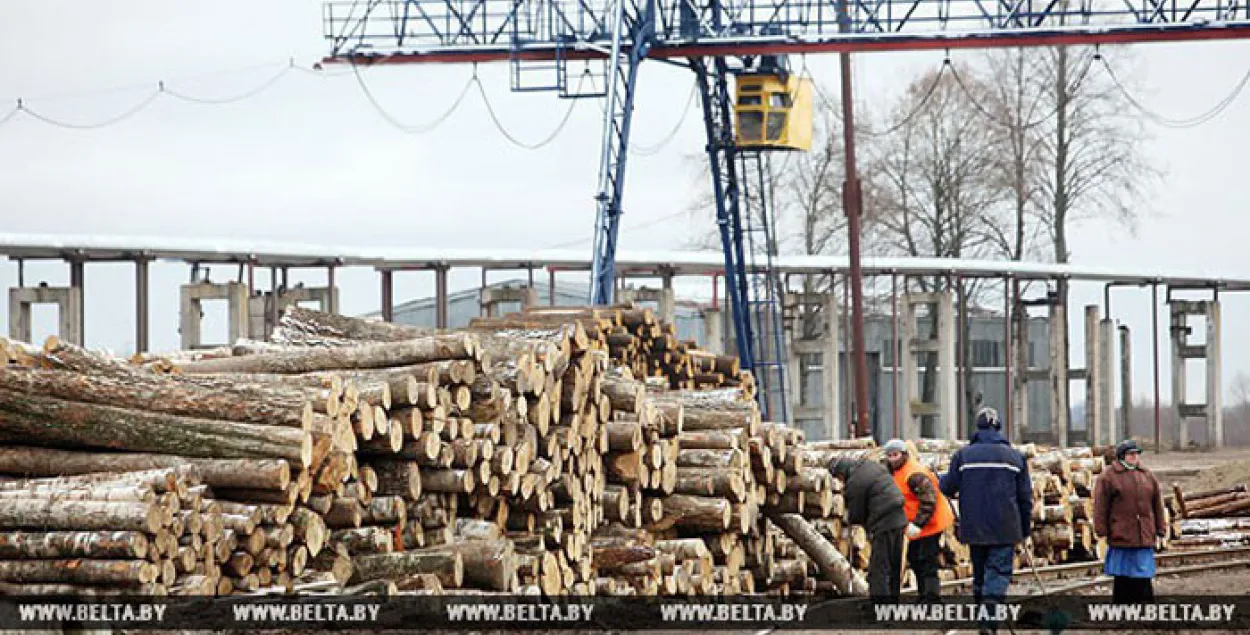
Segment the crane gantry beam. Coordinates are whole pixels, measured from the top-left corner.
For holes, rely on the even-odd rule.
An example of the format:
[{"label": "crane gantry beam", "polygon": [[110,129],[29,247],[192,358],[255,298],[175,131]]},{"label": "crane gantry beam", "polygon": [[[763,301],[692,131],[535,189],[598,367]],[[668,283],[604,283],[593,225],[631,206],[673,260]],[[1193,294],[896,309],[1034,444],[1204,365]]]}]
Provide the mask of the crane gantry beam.
[{"label": "crane gantry beam", "polygon": [[[850,105],[848,53],[1158,42],[1250,38],[1250,0],[386,0],[330,1],[323,6],[324,36],[332,43],[328,63],[379,64],[508,62],[513,66],[513,90],[551,90],[566,98],[606,97],[599,169],[591,302],[604,305],[612,301],[617,230],[620,222],[631,123],[639,66],[646,59],[670,61],[693,69],[702,100],[711,173],[738,354],[744,370],[776,371],[784,421],[786,381],[778,343],[772,360],[756,358],[766,328],[782,328],[768,265],[762,273],[743,243],[755,218],[734,164],[741,154],[733,134],[733,104],[725,81],[728,74],[747,71],[766,57],[784,67],[785,56],[813,53],[843,53],[843,100]],[[855,434],[867,434],[867,384],[855,221],[850,223],[853,346],[857,410]],[[570,86],[568,63],[586,61],[583,79],[595,63],[602,63],[603,92]],[[847,111],[847,191],[854,192],[853,124]],[[523,77],[536,70],[549,76],[538,85],[526,86]],[[846,196],[848,218],[858,217],[858,196]],[[769,227],[767,201],[760,203],[762,227]],[[768,385],[765,381],[761,402],[768,417]]]},{"label": "crane gantry beam", "polygon": [[[645,54],[649,59],[921,50],[1033,46],[1113,44],[1250,38],[1250,3],[1221,0],[1079,0],[851,0],[851,25],[847,31],[838,31],[838,0],[738,0],[721,4],[730,19],[714,28],[707,16],[709,2],[696,7],[687,0],[657,0],[655,11],[654,43]],[[329,2],[324,9],[325,36],[333,42],[327,61],[367,60],[391,63],[461,63],[595,59],[606,58],[613,42],[609,26],[612,1],[488,0],[409,0],[402,2]],[[638,20],[646,3],[624,0],[627,29]],[[627,40],[621,43],[627,52],[633,45]]]}]

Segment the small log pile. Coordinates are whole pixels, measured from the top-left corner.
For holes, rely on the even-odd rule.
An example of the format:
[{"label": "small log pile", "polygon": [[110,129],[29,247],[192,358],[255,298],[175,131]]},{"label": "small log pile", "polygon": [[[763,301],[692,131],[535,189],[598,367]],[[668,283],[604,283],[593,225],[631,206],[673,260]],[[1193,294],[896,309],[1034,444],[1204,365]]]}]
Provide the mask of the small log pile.
[{"label": "small log pile", "polygon": [[5,593],[34,595],[69,594],[137,593],[154,595],[214,593],[230,562],[224,546],[229,519],[214,502],[203,498],[196,469],[188,465],[182,467],[78,476],[0,481],[0,583],[5,585]]},{"label": "small log pile", "polygon": [[1245,484],[1238,484],[1228,487],[1204,491],[1184,493],[1178,485],[1172,484],[1173,496],[1164,500],[1172,518],[1169,546],[1176,549],[1187,549],[1250,544],[1250,495]]}]

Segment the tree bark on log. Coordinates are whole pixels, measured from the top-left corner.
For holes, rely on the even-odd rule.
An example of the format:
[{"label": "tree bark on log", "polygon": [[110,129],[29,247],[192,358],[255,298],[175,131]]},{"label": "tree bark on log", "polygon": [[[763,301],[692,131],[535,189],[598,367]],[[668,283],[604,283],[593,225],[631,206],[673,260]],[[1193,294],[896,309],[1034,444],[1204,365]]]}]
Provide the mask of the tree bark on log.
[{"label": "tree bark on log", "polygon": [[723,498],[714,498],[681,494],[675,494],[665,498],[663,502],[664,521],[673,521],[676,527],[700,531],[723,532],[730,528],[732,506],[729,501]]},{"label": "tree bark on log", "polygon": [[88,558],[97,559],[142,559],[147,556],[149,544],[147,535],[139,531],[53,531],[9,532],[0,532],[0,559],[9,560],[22,559]]},{"label": "tree bark on log", "polygon": [[427,549],[385,554],[364,555],[353,558],[354,570],[351,582],[362,582],[379,579],[397,579],[419,574],[435,574],[443,586],[449,588],[459,588],[463,586],[464,576],[464,564],[459,552],[453,550]]},{"label": "tree bark on log", "polygon": [[382,321],[344,316],[290,305],[284,309],[279,321],[279,327],[302,334],[351,340],[390,342],[408,340],[436,333],[435,329],[398,324]]},{"label": "tree bark on log", "polygon": [[137,531],[153,534],[158,533],[163,525],[163,513],[159,507],[142,503],[59,500],[52,498],[32,498],[28,499],[5,500],[0,506],[0,528],[11,529],[104,531]]},{"label": "tree bark on log", "polygon": [[792,540],[802,548],[844,595],[866,595],[866,589],[858,585],[851,566],[841,553],[812,527],[803,517],[797,514],[774,514],[769,516],[770,521],[781,529]]},{"label": "tree bark on log", "polygon": [[48,560],[14,560],[0,561],[0,581],[21,583],[66,583],[111,585],[132,587],[156,582],[161,573],[161,568],[152,563],[141,560],[52,559]]},{"label": "tree bark on log", "polygon": [[314,413],[312,403],[306,398],[294,396],[290,391],[266,390],[262,385],[247,385],[235,390],[210,390],[150,373],[135,372],[121,377],[54,370],[0,368],[0,387],[17,392],[35,393],[61,399],[206,419],[289,427],[308,430]]},{"label": "tree bark on log", "polygon": [[326,349],[300,349],[268,354],[207,360],[184,363],[178,366],[183,372],[192,374],[237,372],[295,374],[327,370],[383,368],[454,359],[474,359],[478,347],[476,338],[466,333],[426,336],[417,339]]},{"label": "tree bark on log", "polygon": [[0,473],[32,477],[72,475],[106,472],[128,472],[190,465],[197,471],[202,482],[213,487],[248,487],[263,489],[284,490],[290,481],[290,468],[288,462],[278,459],[225,459],[197,458],[158,454],[86,452],[34,447],[0,447]]},{"label": "tree bark on log", "polygon": [[283,458],[307,467],[312,458],[312,436],[307,432],[287,428],[201,419],[41,397],[0,389],[0,440],[42,444],[69,444],[127,450],[155,452],[214,458]]},{"label": "tree bark on log", "polygon": [[442,547],[435,547],[432,551],[444,550],[448,553],[458,553],[463,562],[465,584],[493,591],[511,591],[516,578],[516,560],[512,540],[469,540]]}]

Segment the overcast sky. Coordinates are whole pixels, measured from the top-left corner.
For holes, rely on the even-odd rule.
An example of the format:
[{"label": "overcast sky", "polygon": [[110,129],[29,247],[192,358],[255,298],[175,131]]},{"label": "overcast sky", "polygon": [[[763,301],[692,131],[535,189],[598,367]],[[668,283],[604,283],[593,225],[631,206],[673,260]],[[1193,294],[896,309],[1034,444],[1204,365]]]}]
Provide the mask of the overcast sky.
[{"label": "overcast sky", "polygon": [[[227,105],[200,105],[164,98],[119,125],[88,131],[59,129],[21,114],[0,128],[0,206],[4,231],[129,234],[283,240],[356,246],[590,247],[601,119],[598,102],[580,99],[556,141],[536,152],[513,147],[494,127],[479,96],[472,93],[446,122],[427,134],[403,135],[385,122],[363,96],[351,74],[323,78],[293,71],[253,98]],[[321,37],[321,3],[304,0],[181,2],[126,0],[97,4],[56,0],[0,1],[0,118],[19,97],[41,114],[73,123],[104,121],[143,99],[161,80],[178,92],[211,100],[238,95],[272,78],[289,58],[308,66],[328,51]],[[1250,147],[1250,96],[1243,96],[1218,118],[1194,129],[1156,129],[1149,148],[1165,171],[1164,182],[1142,212],[1149,216],[1131,237],[1118,226],[1093,222],[1080,226],[1072,238],[1074,263],[1249,276],[1243,148]],[[711,225],[682,213],[707,184],[690,159],[703,148],[702,116],[692,107],[670,143],[654,154],[631,158],[621,249],[675,249]],[[1250,47],[1242,42],[1144,45],[1132,52],[1146,107],[1172,118],[1193,117],[1223,98],[1248,70]],[[472,73],[470,67],[433,65],[369,70],[365,80],[392,115],[415,126],[446,111]],[[94,265],[87,272],[88,345],[127,351],[134,347],[132,274],[129,265]],[[523,142],[537,142],[555,129],[569,104],[549,94],[511,94],[507,64],[477,70],[507,131]],[[689,93],[689,72],[651,63],[642,72],[633,140],[646,147],[665,137],[680,119]],[[942,52],[861,55],[855,62],[862,108],[883,107],[915,75],[942,62]],[[1119,289],[1113,299],[1115,315],[1135,329],[1135,394],[1150,394],[1149,293]],[[177,284],[186,279],[186,268],[164,265],[153,268],[153,346],[176,348]],[[1250,369],[1250,339],[1236,328],[1250,316],[1250,300],[1228,295],[1224,307],[1224,385]],[[344,312],[360,313],[377,309],[376,274],[358,270],[341,275]],[[1074,365],[1082,363],[1080,306],[1101,300],[1101,286],[1076,285],[1072,301]],[[398,301],[430,292],[430,277],[411,273],[398,278]],[[27,282],[66,283],[64,265],[28,265]],[[808,60],[817,82],[836,83],[836,58],[825,56]],[[1170,396],[1168,345],[1161,339],[1163,397]],[[0,264],[0,286],[16,284],[16,265]],[[466,272],[452,282],[457,288],[476,284],[477,274]],[[1104,49],[1114,64],[1120,52]],[[37,339],[51,327],[43,320]],[[213,278],[233,275],[223,267]]]}]

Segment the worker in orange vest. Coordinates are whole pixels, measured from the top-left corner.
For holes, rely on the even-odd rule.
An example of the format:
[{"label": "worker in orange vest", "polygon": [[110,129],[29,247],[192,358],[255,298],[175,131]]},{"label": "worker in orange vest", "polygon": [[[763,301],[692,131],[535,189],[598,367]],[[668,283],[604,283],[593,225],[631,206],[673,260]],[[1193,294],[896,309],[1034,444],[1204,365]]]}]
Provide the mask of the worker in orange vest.
[{"label": "worker in orange vest", "polygon": [[904,496],[904,510],[909,523],[904,533],[909,541],[907,552],[908,565],[913,571],[916,578],[918,594],[921,602],[937,602],[940,598],[939,561],[939,544],[942,532],[954,522],[954,514],[948,500],[940,491],[938,478],[931,470],[920,464],[915,456],[911,456],[904,440],[892,439],[883,446],[886,462],[891,472],[895,483]]}]

